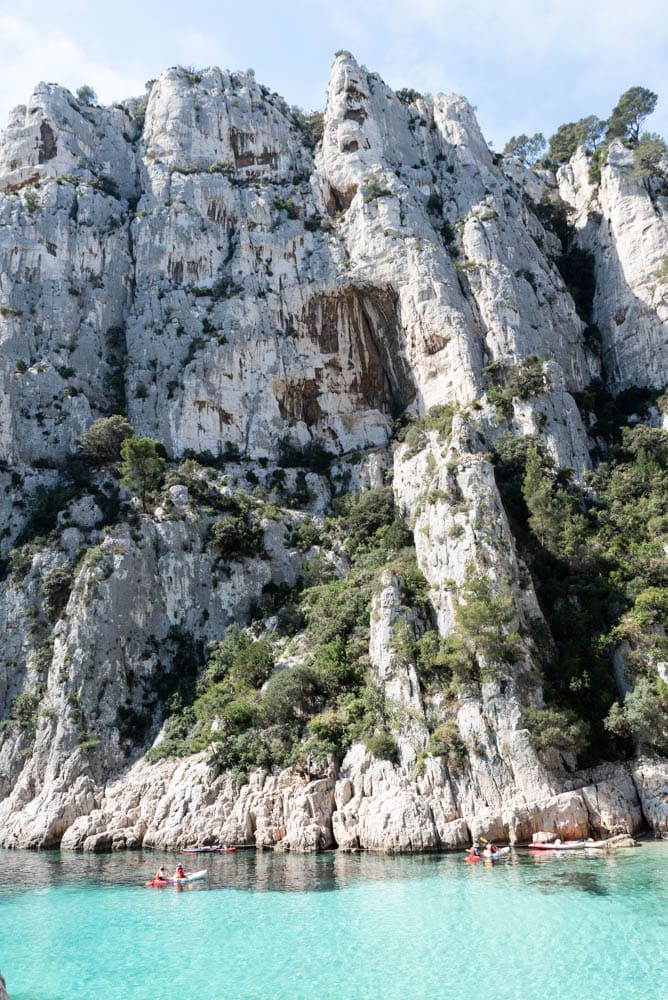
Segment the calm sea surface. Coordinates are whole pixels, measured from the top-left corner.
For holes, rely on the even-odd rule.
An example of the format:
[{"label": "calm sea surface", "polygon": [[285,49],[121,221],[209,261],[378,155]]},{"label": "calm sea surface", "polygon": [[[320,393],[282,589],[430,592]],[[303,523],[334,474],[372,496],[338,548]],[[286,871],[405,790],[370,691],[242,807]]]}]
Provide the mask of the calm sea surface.
[{"label": "calm sea surface", "polygon": [[330,854],[313,857],[250,853],[188,859],[188,866],[208,869],[207,880],[182,890],[143,887],[161,862],[173,868],[178,856],[153,852],[100,856],[0,852],[0,963],[12,1000],[237,1000],[244,998],[338,1000],[398,1000],[448,998],[496,1000],[668,1000],[668,843],[649,842],[635,850],[535,858],[517,850],[507,863],[469,865],[453,854],[399,858]]}]

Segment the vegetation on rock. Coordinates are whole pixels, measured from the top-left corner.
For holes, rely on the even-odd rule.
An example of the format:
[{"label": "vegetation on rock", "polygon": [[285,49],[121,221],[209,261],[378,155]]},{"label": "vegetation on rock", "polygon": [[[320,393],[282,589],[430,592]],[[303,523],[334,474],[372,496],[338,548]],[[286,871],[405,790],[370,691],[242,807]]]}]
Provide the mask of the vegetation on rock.
[{"label": "vegetation on rock", "polygon": [[132,436],[122,440],[120,447],[121,463],[121,485],[134,489],[140,494],[143,512],[147,512],[149,495],[159,488],[164,478],[165,459],[160,455],[157,442],[152,439],[145,437]]}]

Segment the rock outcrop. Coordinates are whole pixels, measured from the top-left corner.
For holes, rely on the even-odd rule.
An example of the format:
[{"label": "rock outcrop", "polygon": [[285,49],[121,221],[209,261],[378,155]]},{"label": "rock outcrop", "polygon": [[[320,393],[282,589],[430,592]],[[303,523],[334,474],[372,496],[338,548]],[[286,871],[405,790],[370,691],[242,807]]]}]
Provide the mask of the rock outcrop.
[{"label": "rock outcrop", "polygon": [[[0,846],[101,850],[214,841],[306,851],[330,848],[406,851],[461,847],[473,834],[523,844],[538,830],[573,837],[668,830],[667,761],[650,757],[577,773],[567,754],[536,752],[522,718],[522,707],[545,705],[534,632],[546,626],[529,570],[520,558],[489,451],[503,436],[532,436],[562,469],[581,479],[591,467],[590,441],[575,399],[599,374],[610,389],[664,386],[668,370],[668,286],[658,276],[668,251],[666,196],[633,173],[633,154],[614,142],[599,185],[591,186],[582,152],[553,179],[491,153],[464,97],[399,95],[342,52],[333,67],[321,133],[247,73],[169,69],[141,99],[110,108],[90,107],[56,85],[40,84],[26,106],[15,110],[0,143],[0,552],[9,559],[0,588],[0,719]],[[232,622],[244,625],[269,594],[295,586],[308,555],[292,540],[305,512],[321,525],[335,490],[379,488],[391,479],[397,507],[410,525],[437,632],[445,638],[456,628],[457,594],[476,572],[507,597],[514,655],[508,672],[477,678],[448,702],[437,690],[426,697],[415,663],[400,650],[423,634],[424,620],[404,599],[400,573],[384,572],[370,607],[369,670],[396,720],[397,760],[378,760],[359,742],[314,773],[293,768],[253,770],[244,780],[216,764],[208,752],[150,763],[143,752],[165,738],[163,700],[172,698],[179,678],[194,682],[207,648]],[[161,442],[169,461],[205,455],[210,470],[168,484],[158,504],[143,512],[102,469],[59,498],[59,518],[35,529],[36,516],[63,486],[62,471],[95,418],[123,412],[138,434]],[[556,266],[563,248],[536,208],[558,192],[572,208],[578,246],[591,255],[596,281],[588,326]],[[247,511],[264,538],[262,552],[225,561],[212,543],[212,525],[249,483],[258,489]],[[397,416],[423,417],[434,406],[451,408],[452,427],[391,448]],[[336,455],[330,476],[275,467],[282,449],[317,445]],[[534,375],[530,388],[506,399],[502,419],[492,389],[529,365]],[[44,612],[48,577],[65,566],[72,587]],[[430,752],[435,717],[448,724],[456,754]],[[591,323],[601,332],[601,356],[591,347]],[[330,555],[338,573],[347,571],[344,555]],[[300,660],[297,642],[281,667]]]}]

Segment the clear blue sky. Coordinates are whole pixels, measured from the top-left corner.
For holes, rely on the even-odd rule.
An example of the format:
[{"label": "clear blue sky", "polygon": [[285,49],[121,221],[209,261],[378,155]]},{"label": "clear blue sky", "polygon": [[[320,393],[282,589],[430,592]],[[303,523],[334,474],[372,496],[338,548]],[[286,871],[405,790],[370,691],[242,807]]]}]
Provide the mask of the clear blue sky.
[{"label": "clear blue sky", "polygon": [[209,0],[187,4],[166,0],[117,0],[98,5],[87,0],[24,0],[19,5],[0,0],[0,127],[4,127],[10,107],[26,101],[38,80],[56,81],[74,90],[84,82],[92,86],[105,104],[143,92],[145,81],[171,65],[217,65],[230,69],[254,68],[259,81],[282,94],[289,103],[308,108],[323,108],[332,58],[336,49],[347,49],[394,88],[408,86],[423,91],[463,93],[476,106],[485,137],[500,149],[512,133],[543,131],[548,136],[559,124],[592,113],[604,118],[627,87],[638,84],[658,92],[660,105],[646,126],[668,138],[668,23],[665,0],[363,0],[313,1]]}]

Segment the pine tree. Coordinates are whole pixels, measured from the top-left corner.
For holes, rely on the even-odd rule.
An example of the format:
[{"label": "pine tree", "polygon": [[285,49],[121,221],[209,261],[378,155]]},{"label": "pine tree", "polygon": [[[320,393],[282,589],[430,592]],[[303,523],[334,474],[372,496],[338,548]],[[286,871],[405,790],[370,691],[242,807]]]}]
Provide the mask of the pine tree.
[{"label": "pine tree", "polygon": [[164,473],[165,460],[158,452],[158,443],[151,438],[139,437],[130,437],[123,441],[121,447],[121,485],[137,490],[141,494],[142,508],[146,512],[148,498],[151,491],[157,488],[161,485]]},{"label": "pine tree", "polygon": [[639,140],[641,123],[654,111],[659,97],[647,88],[636,86],[629,89],[621,96],[608,121],[606,139],[620,138],[629,140],[632,144],[637,144]]}]

